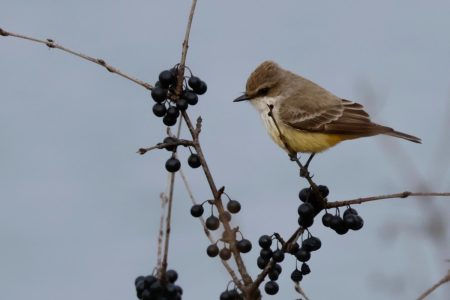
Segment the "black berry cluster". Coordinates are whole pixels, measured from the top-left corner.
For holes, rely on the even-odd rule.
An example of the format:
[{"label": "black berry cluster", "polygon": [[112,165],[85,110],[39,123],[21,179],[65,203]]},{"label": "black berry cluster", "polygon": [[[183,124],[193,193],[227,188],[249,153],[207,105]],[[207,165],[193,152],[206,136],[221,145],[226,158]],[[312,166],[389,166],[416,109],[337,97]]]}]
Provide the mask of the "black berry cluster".
[{"label": "black berry cluster", "polygon": [[[178,171],[181,167],[181,163],[179,159],[177,158],[175,153],[177,148],[177,145],[171,145],[164,148],[168,151],[169,151],[173,152],[171,156],[166,162],[165,167],[168,172],[172,172],[173,173]],[[201,162],[200,158],[198,154],[192,152],[193,151],[189,148],[190,149],[191,153],[188,159],[188,165],[193,168],[197,168],[201,166]],[[177,139],[173,137],[167,136],[163,141],[164,144],[176,143]]]},{"label": "black berry cluster", "polygon": [[152,275],[144,276],[140,276],[136,278],[135,283],[137,298],[144,300],[181,300],[183,291],[181,287],[175,284],[178,277],[177,271],[173,270],[167,270],[165,280],[162,280]]},{"label": "black berry cluster", "polygon": [[340,216],[340,212],[338,208],[336,210],[336,215],[327,212],[323,215],[322,220],[323,225],[332,229],[337,233],[341,235],[345,234],[350,230],[356,231],[362,228],[364,224],[362,217],[358,215],[358,213],[354,208],[348,207],[344,212],[343,217]]},{"label": "black berry cluster", "polygon": [[183,82],[182,86],[183,88],[181,95],[176,95],[176,90],[178,83],[177,79],[178,75],[178,65],[171,69],[163,71],[159,74],[159,81],[156,82],[151,92],[151,96],[156,103],[154,104],[153,109],[154,115],[163,119],[163,123],[167,126],[172,126],[176,124],[181,111],[188,109],[189,105],[195,105],[198,101],[198,95],[203,95],[207,90],[207,84],[199,78],[193,75],[186,77],[187,81]]},{"label": "black berry cluster", "polygon": [[239,293],[235,287],[234,289],[228,290],[228,289],[220,294],[220,300],[241,300],[243,299],[241,295]]}]

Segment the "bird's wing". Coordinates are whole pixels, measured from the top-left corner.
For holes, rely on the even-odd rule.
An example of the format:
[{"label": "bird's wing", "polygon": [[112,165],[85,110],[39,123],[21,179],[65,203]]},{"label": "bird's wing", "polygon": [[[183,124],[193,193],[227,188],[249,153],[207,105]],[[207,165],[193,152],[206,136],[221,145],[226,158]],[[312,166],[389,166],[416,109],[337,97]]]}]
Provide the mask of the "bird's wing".
[{"label": "bird's wing", "polygon": [[312,106],[313,102],[308,102],[311,106],[299,105],[293,101],[286,101],[282,107],[280,107],[279,116],[283,123],[299,130],[332,134],[338,134],[362,136],[367,136],[394,131],[391,128],[379,125],[371,122],[369,116],[364,110],[363,105],[346,100],[327,102],[330,104],[319,107]]}]

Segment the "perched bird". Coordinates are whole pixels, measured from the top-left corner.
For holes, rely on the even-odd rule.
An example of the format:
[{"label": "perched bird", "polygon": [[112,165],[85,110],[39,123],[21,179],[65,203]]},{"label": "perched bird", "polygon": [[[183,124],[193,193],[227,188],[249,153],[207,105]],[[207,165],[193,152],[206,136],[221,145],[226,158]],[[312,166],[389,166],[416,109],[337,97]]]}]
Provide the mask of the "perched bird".
[{"label": "perched bird", "polygon": [[282,148],[291,154],[299,152],[312,153],[310,159],[318,152],[324,151],[342,141],[381,134],[393,136],[417,143],[421,143],[421,139],[372,122],[361,104],[342,99],[309,80],[282,68],[277,64],[271,61],[265,61],[254,70],[247,81],[245,93],[233,101],[238,102],[248,100],[259,112],[271,138]]}]

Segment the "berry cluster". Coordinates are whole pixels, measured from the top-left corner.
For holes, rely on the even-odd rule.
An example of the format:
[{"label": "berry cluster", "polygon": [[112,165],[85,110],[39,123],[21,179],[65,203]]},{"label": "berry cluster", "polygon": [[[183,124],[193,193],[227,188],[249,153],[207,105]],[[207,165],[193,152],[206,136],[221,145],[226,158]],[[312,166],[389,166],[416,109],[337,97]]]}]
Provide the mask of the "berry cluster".
[{"label": "berry cluster", "polygon": [[152,275],[145,276],[140,276],[136,278],[135,283],[136,290],[137,294],[137,298],[144,300],[180,300],[183,298],[181,296],[183,292],[181,287],[175,284],[178,277],[177,271],[173,270],[167,270],[165,280],[162,280]]},{"label": "berry cluster", "polygon": [[345,234],[350,230],[358,230],[362,228],[364,224],[362,217],[358,215],[358,213],[354,208],[348,207],[344,212],[343,217],[340,216],[340,212],[338,208],[336,210],[336,214],[334,215],[327,212],[323,215],[322,220],[323,225],[332,229],[337,233],[341,235]]},{"label": "berry cluster", "polygon": [[220,300],[241,300],[243,299],[241,295],[239,293],[235,287],[234,289],[228,290],[228,289],[220,294]]},{"label": "berry cluster", "polygon": [[159,81],[156,82],[151,92],[151,96],[156,103],[153,105],[153,113],[158,117],[163,118],[163,123],[167,126],[172,126],[176,124],[181,111],[188,109],[189,105],[195,105],[198,101],[198,95],[204,94],[207,90],[207,84],[198,77],[192,75],[188,77],[187,83],[186,85],[186,80],[183,84],[183,89],[181,95],[176,95],[176,90],[178,83],[177,79],[178,73],[178,65],[171,69],[163,71],[159,74]]},{"label": "berry cluster", "polygon": [[[166,161],[165,166],[166,170],[173,173],[178,171],[181,167],[181,163],[175,154],[177,147],[176,145],[167,146],[165,149],[169,151],[173,152],[170,158]],[[191,148],[189,148],[189,149],[191,153],[188,159],[188,165],[193,168],[197,168],[201,166],[201,162],[200,158],[198,154],[192,152]],[[175,143],[177,142],[177,139],[173,137],[167,136],[163,141],[164,144]]]}]

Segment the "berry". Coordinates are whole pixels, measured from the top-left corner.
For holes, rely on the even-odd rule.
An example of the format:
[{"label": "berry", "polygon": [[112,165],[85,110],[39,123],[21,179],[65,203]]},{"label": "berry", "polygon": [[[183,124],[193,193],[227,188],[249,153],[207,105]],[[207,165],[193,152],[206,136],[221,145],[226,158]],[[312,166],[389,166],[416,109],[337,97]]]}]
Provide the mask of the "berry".
[{"label": "berry", "polygon": [[168,282],[173,283],[178,279],[178,275],[176,271],[174,270],[167,270],[166,274],[166,278]]},{"label": "berry", "polygon": [[144,281],[145,287],[149,288],[152,284],[158,280],[155,276],[149,275],[145,277]]},{"label": "berry", "polygon": [[297,269],[295,269],[291,274],[291,279],[295,282],[300,282],[302,280],[303,276],[302,272]]},{"label": "berry", "polygon": [[204,210],[203,206],[200,204],[196,204],[191,207],[191,211],[190,212],[193,217],[198,217],[202,216],[202,215],[204,211]]},{"label": "berry", "polygon": [[145,278],[144,276],[138,276],[135,280],[135,285],[137,288],[138,283],[143,282]]},{"label": "berry", "polygon": [[319,238],[312,236],[303,241],[302,246],[304,249],[311,252],[320,249],[321,245],[321,242]]},{"label": "berry", "polygon": [[270,236],[266,235],[264,235],[259,238],[259,246],[260,244],[261,248],[265,248],[264,249],[270,248],[271,244],[272,244],[272,240]]},{"label": "berry", "polygon": [[154,281],[156,282],[152,283],[149,289],[152,294],[155,294],[161,291],[162,291],[163,287],[161,283],[158,281]]},{"label": "berry", "polygon": [[166,162],[165,167],[168,172],[172,172],[172,173],[176,172],[180,169],[181,165],[180,161],[176,158],[174,157],[170,157]]},{"label": "berry", "polygon": [[333,215],[330,220],[330,228],[334,230],[335,230],[341,226],[341,224],[343,221],[339,215]]},{"label": "berry", "polygon": [[350,213],[346,215],[345,215],[343,219],[346,227],[350,229],[352,229],[355,225],[357,221],[356,222],[357,215],[355,215]]},{"label": "berry", "polygon": [[195,154],[191,154],[188,159],[188,165],[193,168],[197,168],[201,166],[201,163],[199,155]]},{"label": "berry", "polygon": [[358,215],[358,212],[354,209],[350,207],[348,208],[344,211],[343,217],[345,218],[345,217],[350,214],[354,215]]},{"label": "berry", "polygon": [[309,265],[305,263],[302,263],[301,269],[301,273],[304,275],[306,275],[310,273],[311,271]]},{"label": "berry", "polygon": [[146,288],[145,282],[143,281],[139,281],[136,286],[136,291],[138,298],[141,298],[141,296],[143,292]]},{"label": "berry", "polygon": [[164,104],[160,103],[155,103],[152,109],[153,112],[155,116],[159,117],[163,117],[166,113],[166,108]]},{"label": "berry", "polygon": [[300,247],[298,243],[294,243],[296,244],[291,244],[289,248],[288,249],[289,253],[291,254],[295,254],[295,253]]},{"label": "berry", "polygon": [[220,224],[220,222],[218,218],[212,215],[206,219],[205,224],[207,228],[207,229],[211,230],[215,230],[219,228]]},{"label": "berry", "polygon": [[177,118],[170,117],[167,113],[166,114],[163,118],[163,123],[167,126],[172,126],[176,124],[177,122]]},{"label": "berry", "polygon": [[260,256],[259,256],[257,260],[257,265],[260,269],[264,269],[267,265],[269,262],[269,260],[267,259],[265,259]]},{"label": "berry", "polygon": [[273,252],[273,256],[272,256],[274,261],[277,262],[282,262],[284,260],[285,256],[284,252],[283,251],[278,249],[279,250],[277,250]]},{"label": "berry", "polygon": [[305,249],[301,248],[295,253],[295,255],[298,260],[302,262],[306,262],[310,259],[311,255],[310,252]]},{"label": "berry", "polygon": [[183,98],[179,98],[176,102],[176,106],[180,111],[184,111],[188,108],[188,104],[189,105],[187,100]]},{"label": "berry", "polygon": [[207,247],[207,255],[210,257],[216,257],[218,255],[219,251],[219,249],[217,245],[216,244],[212,244]]},{"label": "berry", "polygon": [[[166,137],[163,141],[163,143],[173,143],[177,141],[178,140],[172,137]],[[174,146],[168,146],[167,145],[166,150],[171,151],[175,151],[177,147],[177,145],[172,145]]]},{"label": "berry", "polygon": [[353,227],[349,228],[356,231],[362,228],[364,224],[364,220],[358,215],[356,217],[356,221]]},{"label": "berry", "polygon": [[179,117],[180,113],[178,108],[173,106],[171,106],[167,109],[166,116],[167,116],[171,118],[177,119]]},{"label": "berry", "polygon": [[194,92],[199,95],[203,95],[202,94],[206,93],[207,89],[207,86],[205,82],[203,81],[202,80],[198,89],[194,89]]},{"label": "berry", "polygon": [[270,271],[268,275],[270,280],[276,281],[277,279],[278,281],[279,273],[277,271],[271,270],[273,271]]},{"label": "berry", "polygon": [[331,220],[333,216],[333,215],[327,212],[323,215],[322,220],[322,222],[325,227],[330,227]]},{"label": "berry", "polygon": [[302,189],[299,193],[299,199],[303,202],[307,202],[309,198],[310,194],[310,188],[306,188]]},{"label": "berry", "polygon": [[167,284],[165,288],[166,292],[169,295],[167,296],[173,297],[177,295],[177,289],[175,284],[171,283],[170,283],[168,284]]},{"label": "berry", "polygon": [[189,90],[185,90],[182,96],[183,99],[186,99],[189,105],[194,105],[198,103],[198,95],[193,92]]},{"label": "berry", "polygon": [[188,81],[188,85],[194,90],[194,92],[199,89],[201,84],[201,80],[200,78],[195,76],[191,76]]},{"label": "berry", "polygon": [[273,270],[277,271],[280,275],[282,272],[282,268],[280,264],[276,263],[273,268]]},{"label": "berry", "polygon": [[270,248],[264,249],[265,248],[261,249],[260,254],[260,255],[263,259],[268,260],[271,258],[272,258],[273,253],[271,249]]},{"label": "berry", "polygon": [[314,218],[314,207],[309,203],[302,203],[298,208],[298,213],[300,217],[310,219]]},{"label": "berry", "polygon": [[230,259],[231,255],[231,253],[230,249],[224,247],[220,250],[219,255],[222,260],[226,260]]},{"label": "berry", "polygon": [[227,210],[231,213],[235,214],[239,212],[241,208],[241,204],[236,200],[230,200],[227,204]]},{"label": "berry", "polygon": [[250,241],[246,239],[241,239],[243,240],[238,241],[236,247],[237,245],[237,249],[242,253],[247,253],[251,251],[252,247],[252,245]]},{"label": "berry", "polygon": [[157,86],[153,88],[151,92],[151,96],[153,99],[155,101],[159,103],[160,103],[167,99],[168,90],[158,86]]},{"label": "berry", "polygon": [[279,287],[277,283],[274,281],[268,281],[265,285],[264,287],[265,291],[268,295],[274,295],[279,291]]},{"label": "berry", "polygon": [[230,291],[225,291],[221,293],[220,296],[220,300],[232,300],[231,295],[229,292]]},{"label": "berry", "polygon": [[305,218],[299,217],[298,222],[298,224],[304,228],[308,228],[309,227],[313,224],[314,220],[313,218]]},{"label": "berry", "polygon": [[319,185],[318,188],[319,191],[323,198],[325,198],[329,195],[329,191],[328,187],[323,185]]},{"label": "berry", "polygon": [[159,81],[161,85],[162,86],[167,88],[171,85],[175,83],[176,83],[176,76],[169,70],[164,70],[166,71],[162,71],[159,75]]},{"label": "berry", "polygon": [[143,290],[140,297],[138,297],[144,300],[150,300],[151,298],[151,294],[150,290],[146,289],[144,290]]}]

